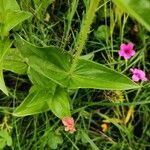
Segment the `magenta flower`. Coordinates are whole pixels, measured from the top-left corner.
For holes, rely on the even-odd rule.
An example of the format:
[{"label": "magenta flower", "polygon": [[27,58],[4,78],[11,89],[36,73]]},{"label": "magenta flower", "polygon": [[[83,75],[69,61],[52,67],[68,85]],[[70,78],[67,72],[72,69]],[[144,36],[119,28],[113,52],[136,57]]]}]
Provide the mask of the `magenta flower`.
[{"label": "magenta flower", "polygon": [[134,44],[130,42],[131,43],[126,44],[122,43],[120,47],[120,51],[118,52],[120,57],[124,57],[125,60],[126,58],[126,60],[133,56],[134,54],[135,56],[135,51],[133,50]]},{"label": "magenta flower", "polygon": [[74,126],[74,119],[71,117],[64,117],[62,120],[62,122],[65,127],[65,131],[69,131],[70,133],[74,133],[76,130]]},{"label": "magenta flower", "polygon": [[132,80],[137,82],[141,80],[142,81],[147,81],[148,79],[146,77],[145,72],[139,69],[135,68],[134,69],[130,69],[130,71],[131,71],[133,75],[132,76]]}]

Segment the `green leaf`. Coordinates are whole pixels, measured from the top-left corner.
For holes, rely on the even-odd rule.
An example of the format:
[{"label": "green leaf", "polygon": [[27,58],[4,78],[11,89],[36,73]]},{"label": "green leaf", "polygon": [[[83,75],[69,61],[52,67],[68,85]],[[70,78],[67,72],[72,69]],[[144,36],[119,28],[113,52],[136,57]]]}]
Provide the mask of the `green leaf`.
[{"label": "green leaf", "polygon": [[68,72],[70,68],[71,63],[71,56],[67,53],[59,48],[57,48],[53,46],[43,48],[37,47],[29,43],[22,39],[19,39],[18,37],[17,43],[18,49],[21,51],[22,55],[28,59],[27,64],[36,71],[48,78],[61,85],[61,86],[65,86],[68,84],[69,80],[68,76]]},{"label": "green leaf", "polygon": [[0,34],[3,36],[7,35],[10,30],[17,25],[23,21],[31,16],[31,14],[27,12],[21,11],[20,10],[19,6],[16,1],[17,0],[0,0],[0,28],[1,26],[0,30]]},{"label": "green leaf", "polygon": [[66,116],[70,116],[69,95],[68,97],[67,91],[59,87],[56,88],[56,84],[49,79],[34,70],[35,69],[29,68],[28,73],[30,79],[34,85],[31,89],[28,95],[25,99],[21,104],[22,105],[18,106],[14,112],[14,115],[17,116],[23,116],[35,114],[40,113],[46,111],[50,109],[57,117],[62,118]]},{"label": "green leaf", "polygon": [[99,149],[95,143],[94,143],[92,139],[91,140],[87,133],[83,130],[81,130],[81,135],[83,139],[84,137],[84,141],[88,142],[93,150],[99,150]]},{"label": "green leaf", "polygon": [[18,74],[25,74],[27,71],[27,67],[28,67],[26,63],[25,64],[25,60],[21,57],[20,51],[17,50],[19,49],[11,49],[13,48],[9,49],[8,53],[7,54],[4,58],[3,61],[3,69],[11,71]]},{"label": "green leaf", "polygon": [[17,0],[0,0],[0,13],[2,13],[9,10],[20,10],[19,6],[16,1]]},{"label": "green leaf", "polygon": [[24,116],[31,115],[43,112],[50,110],[49,109],[47,102],[48,101],[52,98],[54,90],[54,87],[49,88],[45,89],[47,88],[36,87],[38,86],[35,87],[33,86],[30,91],[28,95],[25,99],[15,110],[13,114],[15,116]]},{"label": "green leaf", "polygon": [[70,81],[69,88],[73,89],[80,88],[91,88],[109,90],[121,90],[137,88],[139,86],[127,77],[115,71],[108,68],[103,65],[99,64],[89,60],[81,59],[80,59],[76,68],[76,69],[72,75],[72,77]]},{"label": "green leaf", "polygon": [[42,58],[35,56],[31,56],[27,59],[29,59],[28,63],[31,68],[32,68],[43,75],[51,80],[52,80],[58,84],[62,86],[67,87],[67,86],[69,82],[68,73],[63,69],[62,69],[58,66],[52,63],[50,59],[50,61],[48,61],[45,59],[43,60]]},{"label": "green leaf", "polygon": [[8,91],[5,84],[3,75],[3,71],[2,64],[0,64],[0,89],[7,95],[8,95]]},{"label": "green leaf", "polygon": [[2,62],[4,57],[10,48],[10,47],[12,44],[10,41],[6,40],[0,40],[0,62]]},{"label": "green leaf", "polygon": [[8,94],[8,92],[6,87],[5,84],[3,76],[3,59],[6,54],[8,51],[11,45],[11,43],[7,40],[4,41],[0,40],[0,88],[7,96]]},{"label": "green leaf", "polygon": [[57,83],[58,84],[67,88],[73,89],[82,88],[92,88],[110,90],[124,90],[138,88],[139,86],[130,79],[127,77],[102,65],[89,60],[86,60],[81,57],[74,71],[75,72],[70,72],[71,65],[72,61],[72,57],[65,51],[60,49],[53,46],[48,47],[44,48],[41,48],[34,46],[22,39],[18,41],[18,47],[24,57],[25,57],[29,60],[27,62],[30,67],[44,76]]},{"label": "green leaf", "polygon": [[33,84],[34,85],[45,88],[48,88],[55,87],[56,84],[51,80],[47,78],[38,72],[31,68],[29,68],[28,71],[28,75],[30,79]]},{"label": "green leaf", "polygon": [[67,91],[62,88],[58,87],[57,87],[53,96],[53,98],[48,101],[48,103],[49,107],[54,114],[59,118],[62,118],[67,116],[71,116],[70,109],[69,101],[69,97]]},{"label": "green leaf", "polygon": [[34,2],[34,3],[36,10],[35,11],[40,19],[42,19],[44,16],[47,9],[50,4],[54,2],[54,0],[41,0],[43,1],[39,0],[33,0]]},{"label": "green leaf", "polygon": [[7,130],[6,129],[2,130],[1,128],[0,133],[0,148],[4,148],[7,144],[7,146],[11,146],[12,144],[12,139]]},{"label": "green leaf", "polygon": [[123,10],[128,13],[135,18],[142,24],[150,31],[150,0],[113,0],[114,3]]},{"label": "green leaf", "polygon": [[22,11],[10,11],[6,13],[5,14],[5,19],[3,20],[4,24],[4,27],[2,29],[2,34],[5,35],[13,28],[17,25],[30,17],[31,15],[30,13]]},{"label": "green leaf", "polygon": [[56,85],[52,85],[51,89],[50,87],[48,88],[40,87],[36,85],[32,87],[28,95],[22,103],[16,109],[13,114],[15,116],[24,116],[31,115],[43,112],[50,110],[58,117],[61,118],[72,115],[70,113],[69,97],[66,91],[66,90],[63,89],[59,87],[56,88]]},{"label": "green leaf", "polygon": [[12,145],[12,139],[10,135],[8,135],[7,138],[7,145],[10,146]]},{"label": "green leaf", "polygon": [[0,150],[4,150],[3,149],[6,145],[6,143],[5,139],[4,139],[0,137]]},{"label": "green leaf", "polygon": [[101,25],[101,27],[100,25],[96,31],[94,31],[94,35],[96,39],[97,38],[99,40],[103,40],[104,41],[108,38],[109,34],[109,30],[108,26],[104,25]]},{"label": "green leaf", "polygon": [[48,141],[47,142],[50,148],[53,149],[57,149],[59,144],[62,144],[63,142],[62,136],[55,133],[51,131],[52,132],[48,133]]}]

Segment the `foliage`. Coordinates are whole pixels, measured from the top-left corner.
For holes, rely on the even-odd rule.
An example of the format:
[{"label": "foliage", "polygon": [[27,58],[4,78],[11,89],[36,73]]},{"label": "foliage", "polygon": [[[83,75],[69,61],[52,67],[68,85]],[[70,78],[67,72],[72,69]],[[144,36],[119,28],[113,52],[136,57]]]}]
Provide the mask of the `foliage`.
[{"label": "foliage", "polygon": [[[149,73],[149,64],[148,60],[150,40],[149,35],[150,27],[149,16],[150,18],[149,0],[140,0],[136,3],[135,0],[115,0],[111,1],[103,0],[85,0],[81,1],[75,0],[70,1],[54,0],[35,0],[31,1],[23,0],[0,0],[0,88],[2,92],[0,102],[0,119],[3,118],[0,125],[0,149],[10,147],[14,149],[69,149],[100,149],[144,149],[149,147],[148,140],[150,123],[147,121],[150,111],[148,107],[149,89],[149,80],[145,85],[148,75],[144,76],[146,80],[140,83],[132,81],[129,71],[139,67]],[[59,120],[74,115],[77,132],[72,136],[64,132]],[[130,59],[122,60],[119,56],[119,46],[130,41],[134,43],[134,48],[135,52]],[[142,132],[137,134],[137,128],[141,128]],[[8,127],[12,125],[13,131]],[[139,70],[145,75],[144,71]],[[123,52],[126,53],[126,48]]]}]

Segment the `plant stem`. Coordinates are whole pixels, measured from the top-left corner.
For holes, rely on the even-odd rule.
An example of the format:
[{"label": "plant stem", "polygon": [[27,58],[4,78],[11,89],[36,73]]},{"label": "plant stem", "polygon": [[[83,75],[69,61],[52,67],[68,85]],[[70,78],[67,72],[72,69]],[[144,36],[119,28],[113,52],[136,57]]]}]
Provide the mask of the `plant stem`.
[{"label": "plant stem", "polygon": [[77,47],[74,57],[73,61],[70,71],[71,74],[73,72],[78,62],[78,60],[81,54],[85,43],[88,36],[89,30],[90,30],[90,26],[94,17],[96,9],[97,9],[98,4],[100,0],[90,0],[89,8],[88,9],[86,13],[85,17],[82,22],[82,26],[79,34],[79,38],[76,45],[77,45]]}]

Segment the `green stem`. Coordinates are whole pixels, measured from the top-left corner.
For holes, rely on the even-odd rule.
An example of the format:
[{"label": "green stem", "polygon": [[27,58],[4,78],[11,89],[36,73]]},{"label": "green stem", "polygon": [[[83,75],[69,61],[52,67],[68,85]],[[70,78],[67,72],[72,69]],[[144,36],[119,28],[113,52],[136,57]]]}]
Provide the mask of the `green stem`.
[{"label": "green stem", "polygon": [[70,71],[71,74],[73,72],[78,62],[78,60],[81,54],[85,43],[88,36],[89,30],[90,30],[90,26],[94,17],[96,9],[97,9],[98,4],[100,0],[90,0],[90,4],[88,9],[84,20],[83,20],[81,29],[79,34],[79,38],[76,45],[77,45],[77,47],[74,57],[73,61]]}]

